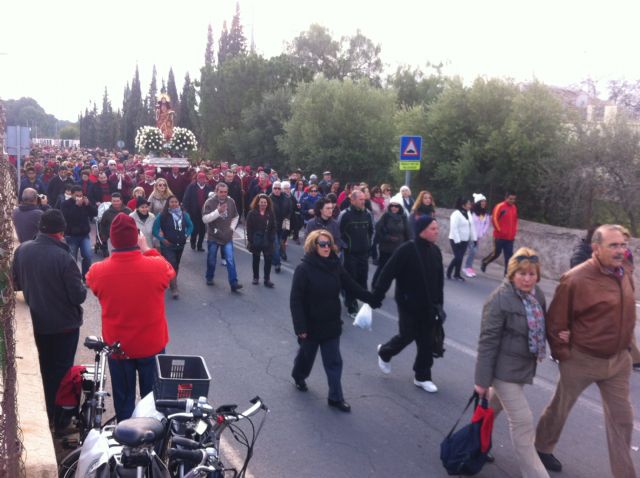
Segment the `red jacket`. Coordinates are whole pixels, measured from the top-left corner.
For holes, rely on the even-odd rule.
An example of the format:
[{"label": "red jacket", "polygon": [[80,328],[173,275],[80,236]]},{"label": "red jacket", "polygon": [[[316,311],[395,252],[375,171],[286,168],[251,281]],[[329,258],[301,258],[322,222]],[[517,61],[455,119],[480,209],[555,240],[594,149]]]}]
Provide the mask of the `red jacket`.
[{"label": "red jacket", "polygon": [[152,249],[141,255],[139,250],[115,252],[108,258],[92,265],[86,276],[86,283],[98,298],[102,308],[102,335],[107,343],[120,342],[123,352],[130,358],[141,358],[153,356],[161,351],[167,345],[169,338],[165,310],[165,299],[164,294],[169,285],[169,281],[175,277],[175,270],[156,250]]},{"label": "red jacket", "polygon": [[497,239],[501,239],[513,241],[516,235],[518,226],[518,215],[516,205],[511,205],[504,201],[496,205],[493,210],[492,217],[492,223],[494,228],[493,237]]}]

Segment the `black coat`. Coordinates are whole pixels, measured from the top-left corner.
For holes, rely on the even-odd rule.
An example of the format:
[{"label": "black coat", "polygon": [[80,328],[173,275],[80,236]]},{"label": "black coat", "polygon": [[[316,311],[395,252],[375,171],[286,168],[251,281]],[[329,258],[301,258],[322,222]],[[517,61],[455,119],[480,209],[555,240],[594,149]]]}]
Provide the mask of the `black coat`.
[{"label": "black coat", "polygon": [[87,291],[82,282],[81,273],[66,244],[43,234],[38,234],[35,240],[25,242],[16,249],[13,264],[14,289],[23,291],[26,302],[30,310],[35,334],[55,334],[71,329],[79,328],[82,324],[83,311],[81,305],[86,299]]},{"label": "black coat", "polygon": [[59,175],[55,175],[50,181],[47,188],[47,195],[49,204],[55,204],[55,203],[60,195],[64,194],[65,186],[69,185],[73,186],[75,184],[71,178],[67,178],[66,180],[62,180]]},{"label": "black coat", "polygon": [[572,256],[570,259],[570,267],[572,268],[586,261],[591,258],[592,254],[592,248],[591,244],[584,239],[582,239],[579,244],[576,245],[573,251]]},{"label": "black coat", "polygon": [[[406,242],[395,251],[383,268],[377,280],[374,295],[381,300],[395,278],[396,282],[395,299],[402,316],[406,315],[416,318],[434,319],[435,315],[435,306],[443,304],[444,271],[441,252],[438,246],[420,238]],[[421,269],[421,264],[423,265],[424,273]]]},{"label": "black coat", "polygon": [[411,234],[409,224],[409,220],[403,210],[396,213],[387,210],[376,224],[375,229],[376,233],[375,237],[381,253],[392,253],[403,243],[407,241],[411,238]]},{"label": "black coat", "polygon": [[344,288],[355,294],[358,299],[368,303],[373,302],[373,295],[354,281],[344,269],[335,254],[325,259],[314,253],[304,255],[301,264],[297,266],[293,277],[290,298],[290,306],[295,334],[307,333],[310,339],[320,341],[336,338],[341,335],[342,330],[340,290]]},{"label": "black coat", "polygon": [[97,208],[92,204],[77,206],[74,197],[62,202],[61,211],[67,224],[65,231],[65,236],[84,236],[90,233],[92,217],[93,218],[97,216]]},{"label": "black coat", "polygon": [[193,221],[201,221],[202,215],[202,210],[204,203],[208,199],[209,193],[213,192],[213,189],[207,183],[204,187],[204,200],[201,204],[198,200],[198,191],[199,187],[197,182],[192,182],[187,188],[184,195],[183,208],[189,215]]},{"label": "black coat", "polygon": [[272,193],[270,196],[272,202],[276,220],[277,228],[278,233],[282,232],[282,228],[283,220],[286,219],[292,220],[291,219],[293,211],[291,200],[283,194],[277,196]]},{"label": "black coat", "polygon": [[339,223],[342,242],[346,252],[356,255],[364,255],[368,256],[370,250],[372,237],[374,232],[372,216],[366,209],[359,210],[353,207],[349,207],[340,215]]},{"label": "black coat", "polygon": [[[248,249],[252,252],[257,252],[262,251],[268,255],[273,253],[275,240],[276,226],[275,216],[273,211],[267,210],[264,215],[261,215],[258,209],[251,209],[247,215],[246,220],[246,228],[248,245]],[[267,244],[262,247],[256,247],[255,241],[254,241],[256,233],[262,233],[264,236]]]}]

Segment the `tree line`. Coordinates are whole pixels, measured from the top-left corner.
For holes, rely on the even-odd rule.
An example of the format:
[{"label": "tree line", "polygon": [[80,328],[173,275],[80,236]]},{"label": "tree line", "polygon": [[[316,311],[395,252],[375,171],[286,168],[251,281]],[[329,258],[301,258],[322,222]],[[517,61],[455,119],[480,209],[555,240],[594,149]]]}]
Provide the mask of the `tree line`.
[{"label": "tree line", "polygon": [[179,96],[171,70],[166,83],[158,87],[155,69],[148,90],[143,97],[137,67],[131,82],[125,86],[122,109],[114,109],[105,90],[100,110],[94,103],[79,118],[81,145],[111,147],[121,138],[131,151],[138,126],[154,123],[155,100],[159,90],[170,94],[178,125],[194,130],[201,146],[196,158],[272,167],[283,173],[298,167],[317,173],[329,168],[341,181],[366,180],[373,184],[390,180],[399,187],[403,176],[398,170],[399,135],[414,134],[423,136],[423,166],[413,180],[414,189],[428,188],[440,204],[451,206],[457,196],[482,191],[494,205],[508,188],[517,190],[521,212],[524,218],[565,226],[584,227],[596,222],[614,221],[627,224],[637,234],[640,178],[638,163],[640,140],[635,120],[640,96],[640,83],[611,83],[610,100],[621,107],[612,121],[587,121],[585,109],[568,103],[551,88],[537,81],[524,86],[505,79],[479,78],[467,86],[459,78],[442,75],[441,66],[428,64],[423,68],[402,67],[384,78],[380,47],[360,32],[336,40],[324,26],[314,25],[291,41],[281,55],[268,58],[256,53],[244,34],[238,5],[229,27],[224,23],[217,43],[209,25],[203,63],[198,80],[186,76]]}]

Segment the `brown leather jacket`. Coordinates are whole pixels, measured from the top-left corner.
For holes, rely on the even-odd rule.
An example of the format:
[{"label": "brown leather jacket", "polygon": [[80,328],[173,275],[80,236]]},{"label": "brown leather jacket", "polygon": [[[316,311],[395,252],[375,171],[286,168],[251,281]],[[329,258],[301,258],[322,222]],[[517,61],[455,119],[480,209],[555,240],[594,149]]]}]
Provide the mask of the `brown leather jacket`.
[{"label": "brown leather jacket", "polygon": [[[602,358],[608,358],[630,347],[636,320],[636,307],[634,293],[634,285],[631,268],[626,265],[623,277],[619,278],[606,270],[595,256],[564,274],[561,278],[548,312],[546,319],[547,338],[550,344],[553,356],[560,361],[570,357],[570,350],[574,347],[583,353]],[[557,333],[563,330],[571,330],[569,344],[561,343]]]}]

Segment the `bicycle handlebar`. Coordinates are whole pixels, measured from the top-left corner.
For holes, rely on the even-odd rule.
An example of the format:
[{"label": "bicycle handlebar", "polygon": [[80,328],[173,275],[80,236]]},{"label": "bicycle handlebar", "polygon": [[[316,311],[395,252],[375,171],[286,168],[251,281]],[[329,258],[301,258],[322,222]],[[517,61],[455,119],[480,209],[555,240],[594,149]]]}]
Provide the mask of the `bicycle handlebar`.
[{"label": "bicycle handlebar", "polygon": [[169,448],[168,453],[169,457],[185,461],[192,463],[202,463],[207,459],[207,454],[204,449],[192,450],[188,450]]},{"label": "bicycle handlebar", "polygon": [[194,403],[194,399],[178,399],[174,400],[170,399],[156,399],[155,402],[156,409],[175,409],[179,410],[190,411],[193,407]]}]

